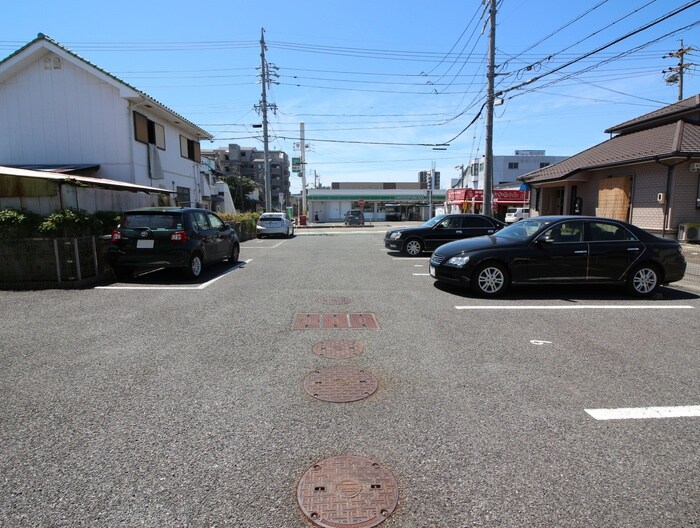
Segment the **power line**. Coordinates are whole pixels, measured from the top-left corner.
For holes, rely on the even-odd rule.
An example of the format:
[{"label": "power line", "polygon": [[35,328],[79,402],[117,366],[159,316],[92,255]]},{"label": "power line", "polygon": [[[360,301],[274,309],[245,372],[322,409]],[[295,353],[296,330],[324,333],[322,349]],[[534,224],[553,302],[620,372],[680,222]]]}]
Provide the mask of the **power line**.
[{"label": "power line", "polygon": [[509,92],[523,87],[561,70],[614,45],[654,26],[700,3],[700,0],[695,0],[685,5],[674,10],[661,17],[630,32],[573,60],[566,62],[566,63],[540,75],[527,80],[527,81],[501,91],[501,94]]}]

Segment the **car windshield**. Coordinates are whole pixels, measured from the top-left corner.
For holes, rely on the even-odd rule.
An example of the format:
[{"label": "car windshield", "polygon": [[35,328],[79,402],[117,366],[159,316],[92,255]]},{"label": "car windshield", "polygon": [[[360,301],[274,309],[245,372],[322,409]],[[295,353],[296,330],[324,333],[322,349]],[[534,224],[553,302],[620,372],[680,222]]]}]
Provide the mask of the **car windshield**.
[{"label": "car windshield", "polygon": [[121,226],[125,228],[148,228],[152,230],[182,229],[182,215],[177,213],[159,213],[155,214],[141,213],[132,214],[128,213],[124,217]]},{"label": "car windshield", "polygon": [[280,221],[284,218],[283,217],[282,215],[264,215],[260,217],[261,222],[262,221]]},{"label": "car windshield", "polygon": [[529,219],[520,221],[500,230],[491,236],[520,240],[526,240],[542,228],[550,223],[549,221],[534,219]]},{"label": "car windshield", "polygon": [[423,224],[422,225],[421,227],[432,227],[434,226],[447,216],[445,215],[439,215],[437,216],[432,218]]}]

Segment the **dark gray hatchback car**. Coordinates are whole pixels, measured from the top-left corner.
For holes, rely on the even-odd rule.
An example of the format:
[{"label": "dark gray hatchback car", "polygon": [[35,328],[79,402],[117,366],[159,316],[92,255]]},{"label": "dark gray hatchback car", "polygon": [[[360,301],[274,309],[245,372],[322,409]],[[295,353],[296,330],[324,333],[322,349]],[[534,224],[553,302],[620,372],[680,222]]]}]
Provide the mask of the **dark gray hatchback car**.
[{"label": "dark gray hatchback car", "polygon": [[211,211],[205,209],[176,207],[158,207],[129,210],[125,212],[118,227],[112,233],[111,243],[107,254],[109,262],[118,278],[128,278],[136,268],[180,268],[191,278],[199,277],[205,265],[227,259],[232,263],[238,262],[240,251],[239,239],[232,227]]}]

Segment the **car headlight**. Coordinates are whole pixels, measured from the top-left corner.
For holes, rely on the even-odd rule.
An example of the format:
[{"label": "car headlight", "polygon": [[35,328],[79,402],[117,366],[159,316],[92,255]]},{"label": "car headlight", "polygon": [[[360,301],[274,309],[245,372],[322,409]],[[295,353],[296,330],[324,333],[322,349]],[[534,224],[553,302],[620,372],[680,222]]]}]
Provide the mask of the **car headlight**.
[{"label": "car headlight", "polygon": [[448,265],[458,267],[463,267],[469,262],[470,258],[469,256],[463,256],[459,255],[461,256],[455,256],[449,259],[446,263],[446,265]]},{"label": "car headlight", "polygon": [[389,238],[392,240],[396,240],[400,238],[402,236],[402,232],[395,232],[391,234]]}]

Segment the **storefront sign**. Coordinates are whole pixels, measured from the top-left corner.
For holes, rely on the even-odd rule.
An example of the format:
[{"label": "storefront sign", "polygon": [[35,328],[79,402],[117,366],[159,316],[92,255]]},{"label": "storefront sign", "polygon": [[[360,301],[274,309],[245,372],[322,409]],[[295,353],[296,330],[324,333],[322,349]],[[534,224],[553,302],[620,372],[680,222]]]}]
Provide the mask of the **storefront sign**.
[{"label": "storefront sign", "polygon": [[[483,203],[483,189],[449,189],[447,192],[447,201],[450,203],[455,203],[467,201],[473,201],[476,203]],[[493,201],[503,203],[527,203],[529,200],[529,191],[510,190],[497,189],[493,191]]]}]

